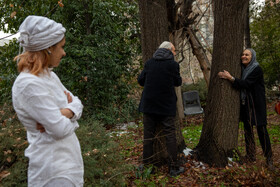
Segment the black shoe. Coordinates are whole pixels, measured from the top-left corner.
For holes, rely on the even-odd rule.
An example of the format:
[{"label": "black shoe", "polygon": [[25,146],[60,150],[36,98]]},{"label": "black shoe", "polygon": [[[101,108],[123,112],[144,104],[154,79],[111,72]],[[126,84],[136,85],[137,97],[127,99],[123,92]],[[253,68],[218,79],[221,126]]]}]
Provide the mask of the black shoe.
[{"label": "black shoe", "polygon": [[176,169],[171,169],[169,172],[169,174],[171,177],[175,177],[181,174],[182,173],[184,173],[185,169],[184,171],[184,167],[180,167]]},{"label": "black shoe", "polygon": [[266,161],[266,165],[269,170],[274,171],[275,169],[275,165],[274,167],[272,158],[267,158]]}]

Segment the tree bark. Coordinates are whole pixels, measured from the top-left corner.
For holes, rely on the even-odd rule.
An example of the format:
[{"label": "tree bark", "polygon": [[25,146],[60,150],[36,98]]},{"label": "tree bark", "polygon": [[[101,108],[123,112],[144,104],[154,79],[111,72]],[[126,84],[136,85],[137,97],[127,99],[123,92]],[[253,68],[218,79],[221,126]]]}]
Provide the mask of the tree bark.
[{"label": "tree bark", "polygon": [[250,23],[249,8],[249,2],[248,0],[248,5],[246,5],[247,7],[245,21],[245,27],[244,31],[245,39],[245,48],[251,48],[251,44],[250,29]]},{"label": "tree bark", "polygon": [[232,156],[233,150],[237,148],[239,116],[240,111],[239,92],[233,89],[230,82],[219,78],[217,75],[219,71],[228,70],[234,77],[240,77],[241,72],[240,63],[240,59],[244,43],[244,25],[246,12],[249,0],[214,0],[214,34],[213,53],[212,66],[205,115],[205,119],[199,143],[194,150],[194,154],[199,160],[209,164],[212,166],[222,167],[226,166],[228,162],[227,157]]},{"label": "tree bark", "polygon": [[158,47],[163,41],[169,41],[168,25],[166,5],[165,0],[140,0],[138,1],[139,7],[140,20],[141,36],[142,58],[142,59],[144,63],[149,59],[150,59],[155,51]]},{"label": "tree bark", "polygon": [[[161,43],[164,41],[170,41],[169,34],[169,29],[170,27],[168,19],[167,5],[167,1],[171,0],[138,0],[139,8],[140,19],[141,35],[142,58],[143,62],[145,62],[152,57],[153,54]],[[165,137],[162,136],[162,129],[159,125],[156,131],[156,139],[154,143],[154,154],[157,161],[159,165],[165,163],[166,163],[168,157],[165,144]],[[182,111],[182,102],[177,102],[177,113],[175,123],[176,129],[176,133],[178,152],[182,152],[185,147],[185,143],[182,134],[181,130],[181,126],[178,109]],[[180,101],[181,97],[181,92],[177,90],[177,97]]]},{"label": "tree bark", "polygon": [[187,28],[187,33],[189,37],[189,41],[191,45],[193,54],[195,55],[198,60],[199,63],[204,76],[204,78],[206,82],[207,87],[209,87],[210,78],[211,66],[207,56],[204,49],[193,31],[191,28]]}]

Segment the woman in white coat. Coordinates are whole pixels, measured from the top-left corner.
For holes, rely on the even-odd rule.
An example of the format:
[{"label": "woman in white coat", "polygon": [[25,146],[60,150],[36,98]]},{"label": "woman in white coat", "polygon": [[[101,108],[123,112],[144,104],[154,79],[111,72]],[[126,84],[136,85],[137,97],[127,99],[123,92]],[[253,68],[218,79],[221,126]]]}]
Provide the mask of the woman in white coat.
[{"label": "woman in white coat", "polygon": [[83,179],[84,169],[80,145],[75,133],[75,131],[79,126],[77,120],[81,117],[83,106],[80,100],[65,88],[58,77],[51,69],[58,66],[61,60],[66,54],[64,50],[65,40],[64,34],[66,30],[61,24],[47,18],[39,16],[28,16],[21,25],[19,29],[20,34],[19,41],[25,52],[14,58],[18,61],[18,70],[20,73],[14,83],[12,90],[13,105],[19,119],[26,129],[29,145],[25,152],[25,156],[29,158],[28,175],[28,186],[42,186],[46,187],[65,186],[83,186]]}]

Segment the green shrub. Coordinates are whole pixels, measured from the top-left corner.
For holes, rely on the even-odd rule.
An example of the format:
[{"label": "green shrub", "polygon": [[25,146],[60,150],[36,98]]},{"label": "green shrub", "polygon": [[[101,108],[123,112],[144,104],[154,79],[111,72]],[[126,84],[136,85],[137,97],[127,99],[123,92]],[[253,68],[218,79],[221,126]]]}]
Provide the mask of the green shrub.
[{"label": "green shrub", "polygon": [[24,151],[28,144],[26,140],[26,131],[18,120],[10,115],[10,117],[5,120],[1,123],[0,130],[0,140],[1,144],[0,149],[0,173],[4,171],[7,175],[7,177],[3,178],[1,182],[4,186],[27,186],[27,167],[28,159],[24,155]]},{"label": "green shrub", "polygon": [[[276,3],[276,0],[266,1],[265,5],[262,7],[261,11],[253,11],[252,20],[250,24],[250,30],[251,36],[252,46],[255,50],[257,55],[257,59],[263,69],[264,75],[264,79],[265,83],[268,87],[272,87],[279,84],[280,76],[280,50],[279,52],[280,44],[280,29],[279,25],[280,13],[279,8],[280,10],[280,3]],[[273,6],[270,5],[274,2]]]},{"label": "green shrub", "polygon": [[17,54],[18,56],[18,45],[14,39],[13,41],[8,44],[10,45],[1,46],[0,49],[0,104],[3,104],[4,102],[11,101],[11,96],[12,86],[15,79],[18,73],[17,72],[16,62],[12,60]]},{"label": "green shrub", "polygon": [[112,140],[112,139],[106,131],[102,124],[96,121],[91,120],[80,123],[80,127],[77,131],[77,135],[79,139],[81,144],[84,162],[85,170],[85,174],[84,176],[85,182],[84,186],[120,186],[125,185],[125,177],[132,168],[126,164],[123,158],[120,153],[121,151],[117,143]]},{"label": "green shrub", "polygon": [[[124,186],[126,175],[129,171],[133,170],[133,168],[126,164],[120,153],[121,151],[118,144],[110,137],[101,123],[91,120],[80,122],[80,126],[77,130],[76,133],[79,139],[81,146],[85,172],[84,175],[85,186]],[[1,143],[0,150],[0,172],[4,172],[8,174],[0,183],[4,186],[27,186],[27,174],[28,160],[24,155],[24,151],[28,145],[26,138],[26,131],[20,122],[15,118],[10,118],[0,125],[0,139]]]},{"label": "green shrub", "polygon": [[[17,14],[17,20],[3,15],[9,15],[16,10],[10,7],[10,3],[4,3],[0,2],[0,13],[4,18],[0,22],[4,22],[7,27],[4,31],[16,31],[23,20],[28,15],[44,15],[51,10],[51,14],[46,16],[62,24],[66,29],[66,41],[65,50],[67,55],[61,60],[60,66],[54,69],[57,74],[66,88],[79,97],[84,105],[84,116],[90,118],[94,117],[98,120],[102,120],[103,124],[110,124],[117,123],[119,118],[124,121],[131,117],[129,114],[133,112],[134,108],[128,107],[126,103],[133,102],[127,98],[133,88],[130,83],[137,71],[135,64],[135,58],[140,54],[140,42],[138,37],[139,31],[139,21],[136,15],[138,10],[137,1],[121,0],[93,0],[81,2],[65,0],[63,8],[59,7],[53,9],[56,2],[48,0],[39,2],[40,6],[36,6],[36,3],[24,3],[21,9],[29,11],[21,11],[17,5],[16,8],[22,14]],[[19,46],[15,41],[8,46],[0,47],[0,104],[11,99],[11,87],[17,75],[16,64],[12,59],[19,53]]]},{"label": "green shrub", "polygon": [[128,98],[121,103],[113,104],[110,106],[104,107],[103,110],[93,114],[90,117],[99,121],[100,121],[106,125],[109,124],[109,125],[122,123],[132,121],[139,116],[139,114],[137,110],[138,107],[136,99]]}]

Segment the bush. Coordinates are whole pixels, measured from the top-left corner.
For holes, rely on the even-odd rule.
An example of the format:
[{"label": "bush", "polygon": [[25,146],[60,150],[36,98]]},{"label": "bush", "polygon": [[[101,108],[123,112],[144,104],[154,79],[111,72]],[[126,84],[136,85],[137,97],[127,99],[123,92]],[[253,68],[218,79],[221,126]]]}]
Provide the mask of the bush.
[{"label": "bush", "polygon": [[[266,1],[265,5],[261,11],[254,11],[258,12],[252,16],[252,23],[250,23],[252,46],[255,50],[257,54],[257,59],[263,69],[264,73],[264,79],[267,86],[272,87],[279,84],[280,76],[280,50],[279,52],[280,44],[280,29],[279,25],[280,13],[279,8],[280,10],[280,3],[276,3],[276,0],[272,0],[270,1]],[[274,2],[273,6],[270,4]]]},{"label": "bush", "polygon": [[84,122],[80,123],[80,127],[77,131],[77,135],[80,140],[83,155],[85,170],[85,174],[84,178],[85,182],[84,186],[120,186],[125,185],[125,177],[127,173],[131,170],[130,166],[126,164],[123,158],[120,153],[121,151],[118,144],[114,142],[106,131],[102,124],[96,121],[89,121]]},{"label": "bush", "polygon": [[[63,24],[67,30],[66,35],[66,42],[65,49],[67,56],[63,58],[59,67],[55,69],[58,75],[65,86],[81,99],[84,105],[84,116],[95,117],[95,119],[100,120],[106,124],[113,124],[121,116],[115,116],[125,107],[124,103],[130,102],[127,98],[133,88],[129,83],[134,75],[134,57],[139,54],[139,38],[135,37],[138,32],[138,20],[133,16],[137,11],[137,2],[122,0],[123,1],[109,0],[106,1],[98,0],[87,2],[86,9],[84,4],[79,2],[72,2],[56,13],[57,20]],[[86,22],[87,18],[90,25]]]},{"label": "bush", "polygon": [[[85,172],[84,175],[85,186],[120,186],[125,185],[125,181],[126,173],[131,170],[129,165],[127,165],[120,153],[121,152],[118,144],[112,140],[101,123],[91,120],[86,121],[82,121],[76,132],[77,136],[79,139],[81,146]],[[0,127],[0,139],[1,143],[0,152],[0,172],[1,174],[0,179],[2,186],[27,186],[27,174],[28,160],[24,155],[24,151],[28,145],[26,138],[26,131],[20,122],[14,117],[14,113],[10,113],[11,117],[4,121]],[[1,179],[2,174],[7,176]]]},{"label": "bush", "polygon": [[129,98],[122,103],[112,104],[112,106],[109,106],[100,112],[90,115],[91,119],[95,119],[105,124],[105,126],[115,126],[115,124],[123,123],[126,122],[133,121],[137,118],[139,118],[139,114],[137,110],[138,105],[136,100],[131,98]]},{"label": "bush", "polygon": [[1,46],[0,49],[0,104],[3,104],[4,102],[11,101],[11,100],[12,94],[11,96],[12,86],[14,81],[18,73],[16,63],[13,59],[17,54],[18,56],[18,45],[15,40],[14,40],[9,43],[9,45]]},{"label": "bush", "polygon": [[[0,140],[1,144],[0,149],[0,172],[1,174],[0,179],[0,183],[4,186],[27,186],[27,167],[28,159],[24,155],[24,151],[27,147],[28,144],[26,138],[26,132],[24,128],[21,123],[17,119],[13,111],[11,105],[4,104],[0,109],[1,116],[0,120]],[[3,172],[7,176],[1,180]]]},{"label": "bush", "polygon": [[[126,116],[131,113],[134,109],[124,104],[133,102],[127,98],[133,88],[129,83],[134,77],[137,68],[135,68],[135,58],[140,54],[140,42],[138,36],[139,32],[139,22],[136,16],[138,9],[136,1],[121,0],[122,1],[112,0],[104,1],[100,0],[81,1],[71,1],[65,0],[63,8],[52,9],[52,13],[48,17],[62,24],[66,29],[66,41],[65,50],[67,55],[61,61],[60,66],[54,69],[57,74],[66,88],[79,97],[84,105],[84,115],[90,118],[94,117],[98,120],[102,120],[105,124],[112,124],[117,122],[120,117],[125,116],[124,121],[132,116]],[[15,41],[0,48],[0,104],[11,99],[11,88],[17,75],[16,64],[12,59],[19,53],[19,46]],[[19,11],[23,14],[17,14],[17,19],[6,19],[5,25],[8,25],[8,31],[16,31],[25,17],[30,14],[37,15],[45,15],[49,8],[54,6],[54,1],[40,1],[40,6],[28,3],[24,3],[22,9],[30,11]],[[3,7],[0,6],[0,14],[8,15],[16,10],[11,9],[10,4],[0,3]],[[118,116],[122,110],[125,113]]]}]

